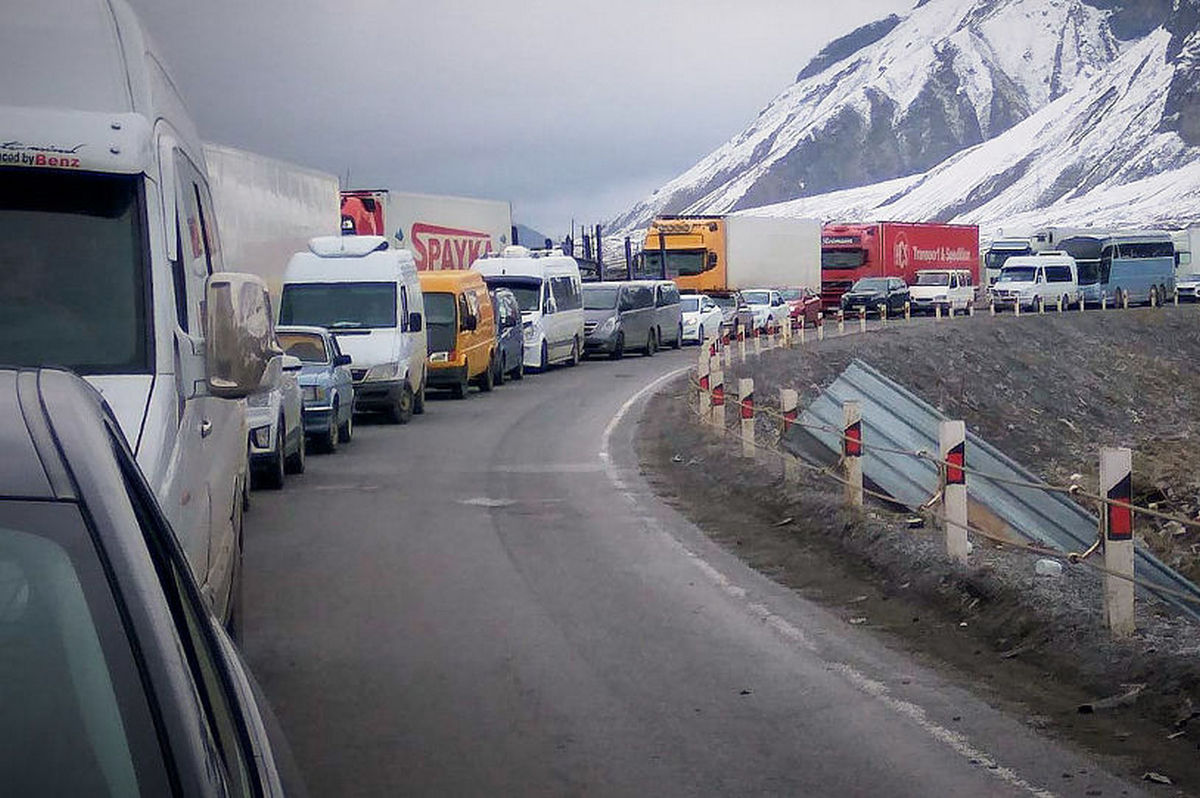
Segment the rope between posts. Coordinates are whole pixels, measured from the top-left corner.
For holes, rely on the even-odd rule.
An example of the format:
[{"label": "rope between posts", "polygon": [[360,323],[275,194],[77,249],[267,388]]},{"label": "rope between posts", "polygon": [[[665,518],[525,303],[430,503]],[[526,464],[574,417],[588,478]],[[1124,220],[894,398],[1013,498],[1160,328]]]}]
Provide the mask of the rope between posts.
[{"label": "rope between posts", "polygon": [[[1200,597],[1187,593],[1152,583],[1140,578],[1115,571],[1088,559],[1101,547],[1102,540],[1098,538],[1085,552],[1064,552],[1035,544],[1026,543],[1005,538],[970,524],[954,524],[963,528],[970,534],[998,545],[1072,564],[1082,565],[1100,573],[1120,578],[1157,594],[1169,596],[1200,606]],[[782,460],[788,458],[804,469],[819,476],[825,476],[845,486],[849,481],[829,467],[815,466],[780,450],[752,441],[754,449],[774,455]],[[944,524],[949,523],[947,516],[930,508],[921,508],[917,513]],[[864,487],[862,489],[863,494],[890,504],[897,504],[896,498]],[[724,425],[720,428],[726,436],[733,435],[744,441],[737,429]],[[693,408],[689,400],[689,410],[698,418],[705,420],[698,408]]]},{"label": "rope between posts", "polygon": [[[1177,523],[1185,527],[1200,530],[1200,520],[1195,520],[1123,502],[1083,490],[1081,486],[1074,484],[1063,486],[1010,478],[988,473],[966,466],[951,464],[927,451],[915,451],[883,446],[863,440],[858,440],[863,449],[927,460],[940,468],[952,465],[964,473],[999,484],[1079,497],[1090,500],[1098,504],[1127,509],[1135,513]],[[848,439],[843,430],[829,425],[808,423],[795,419],[787,419],[782,412],[765,405],[757,405],[754,413],[780,422],[806,429],[813,429],[835,435],[844,441]],[[712,388],[702,389],[694,373],[689,372],[689,381],[692,389],[712,395]]]}]

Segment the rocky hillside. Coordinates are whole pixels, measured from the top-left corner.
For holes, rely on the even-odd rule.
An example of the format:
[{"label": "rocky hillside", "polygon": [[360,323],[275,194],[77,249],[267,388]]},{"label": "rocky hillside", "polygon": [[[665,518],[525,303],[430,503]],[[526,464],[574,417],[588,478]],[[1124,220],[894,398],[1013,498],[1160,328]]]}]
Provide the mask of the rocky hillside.
[{"label": "rocky hillside", "polygon": [[[745,131],[608,225],[611,232],[637,230],[661,212],[724,212],[798,199],[792,211],[832,219],[885,208],[895,218],[993,220],[1075,201],[1102,187],[1103,193],[1195,164],[1200,132],[1200,38],[1196,34],[1200,0],[1145,0],[1137,3],[1091,0],[924,0],[905,16],[887,17],[829,44]],[[925,199],[903,200],[923,186]],[[1185,181],[1200,189],[1200,174]],[[934,179],[951,170],[952,178]]]}]

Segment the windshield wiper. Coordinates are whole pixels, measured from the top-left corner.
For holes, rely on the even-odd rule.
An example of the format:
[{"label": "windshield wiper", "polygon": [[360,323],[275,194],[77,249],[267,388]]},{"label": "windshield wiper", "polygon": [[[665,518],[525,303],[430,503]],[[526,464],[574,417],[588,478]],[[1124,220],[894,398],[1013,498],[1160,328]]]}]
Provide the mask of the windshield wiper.
[{"label": "windshield wiper", "polygon": [[359,328],[363,327],[363,323],[356,321],[344,321],[335,322],[328,326],[331,329],[336,329]]}]

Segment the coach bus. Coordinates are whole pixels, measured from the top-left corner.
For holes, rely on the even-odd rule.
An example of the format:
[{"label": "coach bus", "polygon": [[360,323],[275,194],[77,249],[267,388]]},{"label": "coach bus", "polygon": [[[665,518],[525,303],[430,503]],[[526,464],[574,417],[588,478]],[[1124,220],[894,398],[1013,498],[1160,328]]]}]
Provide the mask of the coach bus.
[{"label": "coach bus", "polygon": [[1153,302],[1160,305],[1173,295],[1175,290],[1175,252],[1170,233],[1150,231],[1075,236],[1061,240],[1059,248],[1076,259],[1081,300],[1088,304],[1100,304],[1103,299],[1115,306]]}]

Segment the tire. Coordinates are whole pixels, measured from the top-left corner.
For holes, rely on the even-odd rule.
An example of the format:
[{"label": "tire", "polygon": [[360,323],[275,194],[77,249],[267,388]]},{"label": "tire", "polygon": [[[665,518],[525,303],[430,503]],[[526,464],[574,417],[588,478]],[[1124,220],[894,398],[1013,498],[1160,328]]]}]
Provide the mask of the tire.
[{"label": "tire", "polygon": [[[347,443],[351,441],[353,437],[353,412],[351,411],[347,416],[346,421],[338,426],[338,439],[337,443]],[[414,402],[414,412],[416,412],[416,406]],[[335,404],[335,412],[337,407]]]},{"label": "tire", "polygon": [[518,365],[512,372],[512,378],[515,382],[523,379],[525,374],[524,359],[524,351],[523,347],[518,358]]},{"label": "tire", "polygon": [[[421,415],[425,413],[426,407],[427,377],[423,377],[421,385],[417,393],[414,398],[413,411],[415,415]],[[344,442],[351,440],[348,436],[343,434],[342,438]]]},{"label": "tire", "polygon": [[672,349],[679,350],[682,346],[682,323],[680,323],[677,328],[677,335],[672,344]]},{"label": "tire", "polygon": [[549,365],[548,346],[544,339],[541,345],[539,365],[538,369],[540,373],[544,373],[548,371]]},{"label": "tire", "polygon": [[705,335],[705,331],[702,323],[698,328],[698,345],[703,346],[706,340]]},{"label": "tire", "polygon": [[450,389],[452,398],[459,400],[465,400],[468,395],[468,384],[465,370],[459,381],[452,385]]},{"label": "tire", "polygon": [[330,422],[326,430],[316,435],[314,440],[319,450],[326,453],[332,453],[336,451],[342,438],[341,431],[337,421],[340,405],[335,401],[331,414]]},{"label": "tire", "polygon": [[500,362],[496,370],[494,378],[494,384],[497,386],[501,386],[504,384],[507,367],[507,361],[506,356],[502,352]]},{"label": "tire", "polygon": [[655,330],[651,329],[648,333],[647,337],[647,341],[643,350],[643,355],[646,357],[652,357],[656,350],[656,339]]},{"label": "tire", "polygon": [[624,332],[618,333],[617,341],[612,351],[609,356],[611,360],[618,360],[623,359],[625,347]]},{"label": "tire", "polygon": [[487,366],[477,379],[477,386],[481,392],[485,393],[493,391],[495,383],[494,379],[495,373],[495,356],[493,351],[489,358]]},{"label": "tire", "polygon": [[414,406],[414,395],[411,387],[405,379],[399,396],[393,406],[388,409],[387,414],[389,420],[395,424],[407,424],[412,419]]},{"label": "tire", "polygon": [[285,458],[285,471],[290,474],[303,474],[306,467],[306,437],[301,429],[299,437],[299,444],[295,453]]},{"label": "tire", "polygon": [[278,428],[276,436],[276,446],[271,458],[266,465],[256,469],[253,473],[253,479],[254,487],[272,490],[278,490],[282,488],[285,480],[285,466],[282,448],[283,444],[283,423],[282,418],[278,424]]},{"label": "tire", "polygon": [[581,359],[579,342],[577,338],[572,340],[573,341],[571,354],[567,363],[567,367],[574,367],[578,365]]}]

